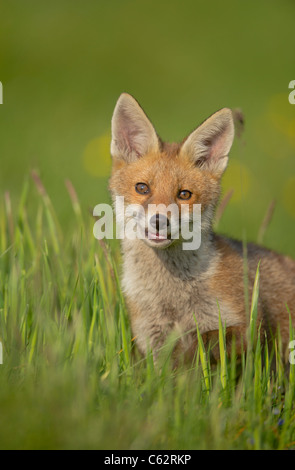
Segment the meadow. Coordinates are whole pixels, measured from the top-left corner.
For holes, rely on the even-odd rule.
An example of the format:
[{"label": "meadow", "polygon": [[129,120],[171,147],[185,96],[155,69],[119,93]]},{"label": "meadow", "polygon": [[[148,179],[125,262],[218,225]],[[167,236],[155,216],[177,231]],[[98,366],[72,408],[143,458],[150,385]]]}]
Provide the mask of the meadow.
[{"label": "meadow", "polygon": [[[225,332],[220,326],[219,343],[221,360],[216,366],[210,364],[209,353],[199,341],[193,364],[183,364],[174,370],[171,355],[175,338],[170,338],[160,354],[160,363],[155,366],[152,353],[142,358],[136,350],[120,285],[121,267],[120,246],[116,240],[98,242],[93,235],[94,205],[110,200],[107,188],[111,165],[109,149],[111,116],[118,96],[124,91],[131,93],[141,103],[163,140],[180,141],[213,112],[225,106],[242,111],[244,118],[244,129],[238,129],[223,183],[223,203],[217,213],[215,227],[218,232],[247,241],[256,241],[295,258],[295,158],[295,106],[288,101],[288,85],[294,78],[294,3],[288,0],[280,2],[265,0],[238,5],[235,0],[206,2],[169,0],[59,1],[44,2],[15,0],[1,4],[0,33],[0,77],[3,99],[0,109],[0,338],[3,352],[0,368],[0,449],[295,449],[295,366],[284,367],[279,335],[271,348],[263,349],[254,334],[257,296],[259,292],[259,269],[253,299],[249,299],[249,347],[239,364],[234,353],[229,359],[225,353]],[[290,340],[295,336],[290,324]]]},{"label": "meadow", "polygon": [[[119,280],[118,267],[119,251],[105,242],[92,237],[93,219],[90,214],[84,219],[75,189],[69,180],[66,186],[77,226],[70,236],[65,237],[48,194],[38,174],[34,171],[31,177],[38,199],[38,209],[30,224],[27,211],[29,179],[25,184],[16,212],[12,213],[9,193],[5,193],[5,203],[1,209],[1,246],[0,269],[1,292],[0,297],[0,329],[3,346],[3,363],[0,369],[0,393],[1,413],[0,448],[113,449],[280,449],[295,448],[295,420],[294,405],[295,383],[295,366],[291,364],[288,372],[284,369],[279,337],[274,341],[274,350],[262,349],[260,342],[254,340],[258,326],[255,317],[259,284],[259,268],[255,281],[249,326],[249,347],[239,364],[234,351],[229,359],[225,352],[225,332],[221,324],[219,336],[220,362],[213,368],[210,363],[210,352],[205,349],[200,336],[194,363],[174,368],[171,358],[175,338],[171,338],[160,352],[160,361],[155,366],[152,351],[145,358],[136,353]],[[293,330],[290,324],[290,341],[293,337]]]}]

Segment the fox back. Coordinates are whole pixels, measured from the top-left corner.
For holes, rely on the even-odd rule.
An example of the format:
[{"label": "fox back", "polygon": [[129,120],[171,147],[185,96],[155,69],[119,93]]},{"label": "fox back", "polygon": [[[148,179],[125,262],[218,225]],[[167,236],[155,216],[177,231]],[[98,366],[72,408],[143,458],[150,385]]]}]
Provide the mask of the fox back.
[{"label": "fox back", "polygon": [[[235,336],[238,348],[245,344],[248,319],[245,297],[243,243],[214,234],[212,227],[214,212],[220,196],[221,178],[228,161],[228,156],[234,137],[234,125],[231,109],[224,108],[212,115],[179,144],[168,144],[161,140],[147,116],[134,98],[127,94],[122,94],[117,102],[112,119],[112,136],[111,151],[113,162],[110,188],[114,202],[117,196],[124,196],[124,212],[120,215],[125,224],[132,218],[125,210],[128,205],[136,205],[141,207],[145,216],[136,220],[142,236],[131,239],[127,237],[122,240],[123,262],[123,274],[122,283],[133,330],[139,349],[144,354],[149,346],[156,352],[163,344],[169,334],[175,331],[181,339],[177,350],[193,356],[196,346],[196,322],[205,342],[218,338],[219,316],[226,326],[228,350],[231,348],[231,340]],[[249,243],[247,251],[249,295],[250,299],[258,263],[260,262],[260,283],[258,309],[258,320],[261,324],[261,336],[266,332],[270,338],[279,326],[284,348],[289,342],[289,309],[293,319],[295,314],[295,262],[289,258]],[[181,211],[186,208],[187,222],[191,227],[196,204],[201,207],[200,244],[196,249],[183,249],[184,234],[179,224]],[[167,210],[167,206],[175,208],[180,211]],[[175,226],[178,231],[175,237]]]}]

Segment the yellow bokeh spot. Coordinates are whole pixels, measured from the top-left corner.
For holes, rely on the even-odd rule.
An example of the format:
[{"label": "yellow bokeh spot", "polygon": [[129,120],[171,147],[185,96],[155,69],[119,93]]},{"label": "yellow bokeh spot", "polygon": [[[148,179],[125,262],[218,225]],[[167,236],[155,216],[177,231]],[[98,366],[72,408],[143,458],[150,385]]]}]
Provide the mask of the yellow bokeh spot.
[{"label": "yellow bokeh spot", "polygon": [[223,181],[222,185],[224,195],[228,190],[233,189],[234,191],[231,201],[237,203],[243,200],[249,191],[251,184],[251,177],[250,172],[246,166],[239,162],[235,161],[231,161],[228,166],[226,171],[223,177]]},{"label": "yellow bokeh spot", "polygon": [[111,167],[110,145],[111,141],[111,136],[109,132],[101,136],[90,141],[87,145],[83,153],[83,162],[85,170],[92,176],[97,177],[106,177],[110,175]]},{"label": "yellow bokeh spot", "polygon": [[294,119],[290,121],[288,126],[286,130],[286,132],[287,134],[292,147],[295,148],[295,119]]},{"label": "yellow bokeh spot", "polygon": [[295,177],[290,177],[287,181],[284,187],[283,192],[283,202],[284,206],[287,211],[291,216],[295,217]]}]

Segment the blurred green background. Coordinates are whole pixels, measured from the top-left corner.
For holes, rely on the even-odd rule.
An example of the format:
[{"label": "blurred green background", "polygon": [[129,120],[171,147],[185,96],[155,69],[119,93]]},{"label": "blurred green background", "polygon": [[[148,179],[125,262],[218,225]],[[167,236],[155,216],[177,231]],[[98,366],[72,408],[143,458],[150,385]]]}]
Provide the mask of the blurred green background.
[{"label": "blurred green background", "polygon": [[[276,208],[264,242],[273,248],[295,256],[295,106],[288,102],[288,83],[295,78],[295,36],[294,32],[295,2],[291,0],[236,1],[158,0],[50,0],[8,0],[0,2],[0,80],[4,86],[3,103],[0,107],[0,175],[1,205],[4,192],[9,190],[14,208],[20,196],[24,180],[33,168],[38,170],[61,221],[70,226],[73,213],[64,182],[66,178],[71,180],[78,193],[83,209],[87,212],[98,203],[108,201],[107,182],[110,169],[109,143],[111,115],[119,94],[123,91],[133,94],[151,118],[160,136],[166,141],[180,140],[214,111],[224,106],[241,109],[245,117],[245,131],[240,139],[236,138],[231,154],[230,163],[223,182],[224,192],[234,187],[235,193],[223,216],[219,230],[232,236],[241,237],[244,229],[249,240],[255,240],[269,203],[276,199]],[[30,203],[33,211],[37,193],[32,181]]]}]

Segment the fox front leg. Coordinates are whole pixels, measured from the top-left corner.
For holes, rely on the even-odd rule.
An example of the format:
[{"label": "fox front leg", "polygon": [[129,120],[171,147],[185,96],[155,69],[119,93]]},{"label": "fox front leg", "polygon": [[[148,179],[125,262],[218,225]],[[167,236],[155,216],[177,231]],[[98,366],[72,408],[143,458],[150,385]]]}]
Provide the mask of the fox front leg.
[{"label": "fox front leg", "polygon": [[[234,326],[226,328],[225,335],[225,342],[226,352],[229,357],[234,351],[239,358],[247,348],[247,330],[245,326]],[[213,330],[215,331],[210,331],[203,334],[202,337],[205,347],[207,346],[210,347],[210,355],[212,359],[216,361],[220,360],[219,330]]]},{"label": "fox front leg", "polygon": [[135,337],[135,342],[141,354],[145,356],[151,352],[152,352],[154,358],[156,361],[163,350],[169,336],[169,335],[173,330],[173,324],[166,321],[163,325],[157,318],[157,320],[150,317],[145,317],[142,315],[131,315],[131,325],[133,333]]}]

